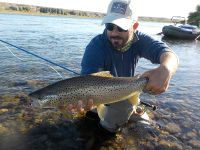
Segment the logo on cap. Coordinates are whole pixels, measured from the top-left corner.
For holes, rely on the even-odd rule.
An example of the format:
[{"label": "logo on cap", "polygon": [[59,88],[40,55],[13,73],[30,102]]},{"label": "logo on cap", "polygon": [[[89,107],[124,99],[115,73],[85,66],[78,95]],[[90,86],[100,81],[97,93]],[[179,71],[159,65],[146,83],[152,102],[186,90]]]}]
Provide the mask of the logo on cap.
[{"label": "logo on cap", "polygon": [[127,4],[126,3],[118,2],[114,2],[111,8],[111,13],[118,13],[124,15],[125,15],[126,10],[127,8]]}]

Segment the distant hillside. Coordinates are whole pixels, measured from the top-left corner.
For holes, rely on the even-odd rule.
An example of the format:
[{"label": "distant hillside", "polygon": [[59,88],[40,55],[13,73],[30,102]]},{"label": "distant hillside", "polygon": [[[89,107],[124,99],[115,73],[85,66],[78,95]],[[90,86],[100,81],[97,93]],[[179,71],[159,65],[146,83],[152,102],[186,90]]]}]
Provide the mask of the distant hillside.
[{"label": "distant hillside", "polygon": [[100,18],[104,16],[104,14],[103,13],[91,12],[84,11],[70,10],[63,9],[57,8],[52,8],[36,6],[24,5],[19,4],[3,3],[0,2],[0,12],[11,13],[35,14],[48,15],[59,15],[74,16],[87,17]]},{"label": "distant hillside", "polygon": [[[24,5],[18,4],[4,3],[0,2],[0,13],[12,13],[29,14],[46,15],[56,15],[73,16],[81,17],[98,18],[102,18],[106,15],[103,13],[95,12],[83,11],[75,10],[71,10],[56,8],[43,7],[39,6]],[[170,19],[164,18],[145,17],[144,17],[139,17],[139,20],[142,21],[148,21],[165,22],[170,22]]]}]

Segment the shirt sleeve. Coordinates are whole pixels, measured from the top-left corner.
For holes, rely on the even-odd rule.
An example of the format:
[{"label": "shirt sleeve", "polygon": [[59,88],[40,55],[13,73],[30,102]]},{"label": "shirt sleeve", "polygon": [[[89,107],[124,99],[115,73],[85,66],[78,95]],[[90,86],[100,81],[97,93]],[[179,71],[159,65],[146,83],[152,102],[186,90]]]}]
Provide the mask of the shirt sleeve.
[{"label": "shirt sleeve", "polygon": [[81,74],[84,75],[93,73],[98,72],[103,70],[104,66],[104,53],[100,46],[98,37],[97,37],[93,39],[88,45],[85,50],[81,64]]},{"label": "shirt sleeve", "polygon": [[140,47],[139,49],[140,57],[143,57],[149,60],[153,63],[158,63],[156,64],[160,63],[160,57],[162,53],[167,52],[172,50],[164,43],[164,42],[156,40],[153,38],[143,33],[139,33],[139,47]]}]

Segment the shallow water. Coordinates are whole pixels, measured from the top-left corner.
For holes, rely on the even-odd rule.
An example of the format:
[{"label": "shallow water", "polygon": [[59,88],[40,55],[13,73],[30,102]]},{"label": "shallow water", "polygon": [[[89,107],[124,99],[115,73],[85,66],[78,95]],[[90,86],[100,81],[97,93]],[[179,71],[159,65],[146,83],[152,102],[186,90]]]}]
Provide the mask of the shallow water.
[{"label": "shallow water", "polygon": [[[10,149],[14,148],[19,149],[91,149],[98,143],[97,148],[100,149],[160,149],[200,149],[200,87],[200,69],[198,66],[200,62],[200,42],[180,40],[172,40],[166,39],[159,35],[157,35],[165,24],[163,23],[157,23],[141,22],[139,29],[151,35],[156,39],[165,41],[176,53],[179,57],[180,63],[177,73],[172,79],[168,91],[158,96],[153,96],[146,94],[141,95],[141,99],[146,102],[157,105],[160,108],[155,112],[147,110],[154,123],[149,127],[144,127],[137,123],[126,125],[123,129],[116,137],[105,140],[99,132],[95,124],[91,123],[87,123],[83,120],[76,120],[72,122],[63,117],[61,112],[57,110],[45,111],[47,110],[40,111],[31,109],[26,107],[28,102],[26,95],[32,91],[49,84],[62,79],[74,76],[75,75],[52,65],[60,74],[56,73],[47,63],[41,60],[7,45],[0,43],[0,96],[0,149]],[[33,16],[0,14],[0,39],[11,43],[15,45],[28,50],[62,65],[68,67],[76,72],[80,72],[80,63],[85,47],[92,37],[102,32],[103,28],[100,24],[102,20],[94,19],[84,19],[60,17]],[[156,66],[151,64],[147,61],[142,59],[137,68],[137,73],[141,73]],[[15,56],[12,55],[9,51],[10,49]],[[101,136],[97,138],[98,133]]]}]

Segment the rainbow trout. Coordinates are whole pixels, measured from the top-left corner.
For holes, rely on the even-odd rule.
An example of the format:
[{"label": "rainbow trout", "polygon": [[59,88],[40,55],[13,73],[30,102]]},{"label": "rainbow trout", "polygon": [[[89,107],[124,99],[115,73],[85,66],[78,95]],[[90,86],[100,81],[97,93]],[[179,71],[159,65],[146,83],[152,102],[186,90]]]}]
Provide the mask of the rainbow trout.
[{"label": "rainbow trout", "polygon": [[97,106],[101,104],[107,104],[129,99],[131,103],[135,103],[133,99],[134,96],[138,96],[142,91],[146,85],[148,81],[148,79],[144,77],[139,78],[131,77],[113,77],[107,72],[102,72],[89,75],[75,77],[59,81],[29,94],[32,101],[33,106],[41,107],[45,107],[72,104],[77,104],[79,100],[83,100],[83,102],[89,99],[93,99],[93,103]]}]

